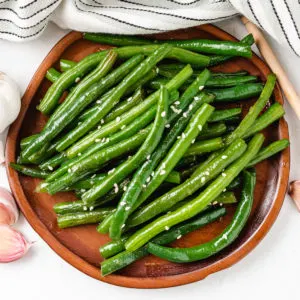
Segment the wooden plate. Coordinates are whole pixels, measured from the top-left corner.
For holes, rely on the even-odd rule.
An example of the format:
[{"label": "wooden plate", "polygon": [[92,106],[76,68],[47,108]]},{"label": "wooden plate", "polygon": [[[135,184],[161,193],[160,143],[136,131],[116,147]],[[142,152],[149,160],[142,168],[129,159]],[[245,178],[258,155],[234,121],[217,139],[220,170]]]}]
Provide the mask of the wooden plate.
[{"label": "wooden plate", "polygon": [[[59,58],[78,60],[93,52],[109,48],[109,46],[96,44],[82,39],[81,33],[71,32],[55,45],[36,72],[29,85],[24,95],[20,114],[18,118],[10,128],[7,140],[6,154],[7,160],[7,171],[11,188],[22,211],[28,221],[36,231],[48,244],[54,251],[73,266],[92,277],[116,285],[139,288],[160,288],[180,285],[200,280],[213,273],[228,267],[237,262],[253,249],[266,234],[275,220],[283,203],[288,181],[290,157],[288,149],[268,161],[263,162],[257,166],[257,184],[255,192],[255,201],[252,213],[247,225],[238,238],[232,245],[220,253],[203,261],[185,264],[175,264],[157,258],[153,256],[149,256],[129,266],[118,273],[104,278],[100,276],[99,264],[102,259],[97,248],[109,240],[107,236],[98,234],[95,230],[95,226],[84,226],[62,230],[57,227],[55,215],[52,210],[53,205],[58,202],[75,199],[71,193],[60,193],[54,196],[34,192],[39,180],[20,175],[8,166],[10,162],[14,162],[19,151],[18,146],[21,138],[40,131],[46,120],[35,108],[45,93],[50,84],[44,77],[47,70],[53,66],[58,67]],[[189,247],[210,240],[221,232],[230,221],[235,207],[230,207],[228,215],[221,220],[188,235],[177,241],[174,245]],[[155,38],[173,38],[184,39],[197,37],[226,40],[237,40],[231,35],[211,25],[207,25],[199,27],[156,35]],[[261,59],[254,55],[251,60],[238,58],[214,69],[220,71],[231,71],[246,70],[250,73],[259,76],[264,82],[270,70]],[[277,139],[288,138],[288,128],[286,122],[282,119],[266,130],[265,134],[267,143]],[[275,90],[274,97],[277,102],[284,103],[278,84]],[[252,101],[245,101],[237,105],[242,105],[245,112]]]}]

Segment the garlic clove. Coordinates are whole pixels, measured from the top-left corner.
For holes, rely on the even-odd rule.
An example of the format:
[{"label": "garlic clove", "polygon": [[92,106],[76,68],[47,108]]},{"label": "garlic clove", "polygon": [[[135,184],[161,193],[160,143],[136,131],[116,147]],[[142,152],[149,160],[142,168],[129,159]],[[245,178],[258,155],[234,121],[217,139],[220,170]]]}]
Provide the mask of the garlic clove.
[{"label": "garlic clove", "polygon": [[24,256],[32,244],[27,242],[21,233],[17,231],[8,225],[0,225],[0,263],[5,263],[14,261]]},{"label": "garlic clove", "polygon": [[0,188],[0,224],[5,224],[10,225],[14,224],[18,220],[19,214],[19,212],[17,206],[13,197],[9,191],[1,187]]},{"label": "garlic clove", "polygon": [[2,72],[0,72],[0,133],[4,131],[17,117],[19,113],[20,109],[21,103],[20,91],[15,81],[12,80],[9,76]]},{"label": "garlic clove", "polygon": [[296,205],[296,206],[300,213],[300,180],[296,180],[296,181],[291,182],[289,187],[289,191],[288,192],[290,196],[294,201]]}]

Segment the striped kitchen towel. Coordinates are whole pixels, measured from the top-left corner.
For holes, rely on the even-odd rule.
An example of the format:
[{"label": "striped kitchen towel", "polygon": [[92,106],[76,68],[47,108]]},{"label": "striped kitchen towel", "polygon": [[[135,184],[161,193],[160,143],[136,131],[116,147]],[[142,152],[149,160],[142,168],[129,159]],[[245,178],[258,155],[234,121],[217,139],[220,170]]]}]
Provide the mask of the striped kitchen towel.
[{"label": "striped kitchen towel", "polygon": [[37,38],[44,30],[48,22],[52,21],[62,27],[81,31],[100,32],[119,34],[146,34],[191,27],[204,23],[215,22],[242,14],[255,23],[279,42],[288,44],[294,53],[300,56],[300,0],[294,0],[0,0],[0,38],[16,41],[22,41]]}]

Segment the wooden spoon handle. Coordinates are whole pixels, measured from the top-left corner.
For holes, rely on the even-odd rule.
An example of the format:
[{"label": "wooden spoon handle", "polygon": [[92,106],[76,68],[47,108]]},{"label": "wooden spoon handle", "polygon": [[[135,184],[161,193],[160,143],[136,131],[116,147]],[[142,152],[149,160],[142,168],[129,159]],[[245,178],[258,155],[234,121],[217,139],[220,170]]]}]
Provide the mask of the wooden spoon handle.
[{"label": "wooden spoon handle", "polygon": [[248,32],[253,34],[256,44],[261,54],[271,69],[276,75],[278,79],[280,85],[284,93],[286,98],[290,104],[299,119],[300,119],[300,98],[297,94],[285,71],[274,53],[272,49],[266,40],[263,34],[259,28],[245,17],[240,17],[245,26]]}]

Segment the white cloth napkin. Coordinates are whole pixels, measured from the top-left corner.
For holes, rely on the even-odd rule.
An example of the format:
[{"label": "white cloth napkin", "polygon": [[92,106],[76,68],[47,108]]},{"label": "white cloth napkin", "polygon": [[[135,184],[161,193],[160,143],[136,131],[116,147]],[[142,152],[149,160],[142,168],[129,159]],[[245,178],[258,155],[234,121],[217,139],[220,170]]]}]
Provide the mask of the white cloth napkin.
[{"label": "white cloth napkin", "polygon": [[16,41],[22,41],[37,38],[43,31],[50,20],[62,27],[81,31],[100,32],[119,34],[146,34],[191,27],[200,24],[219,21],[240,14],[244,15],[267,32],[280,43],[286,43],[296,54],[300,55],[300,1],[296,0],[0,0],[0,38]]}]

